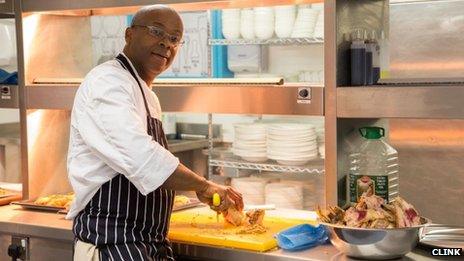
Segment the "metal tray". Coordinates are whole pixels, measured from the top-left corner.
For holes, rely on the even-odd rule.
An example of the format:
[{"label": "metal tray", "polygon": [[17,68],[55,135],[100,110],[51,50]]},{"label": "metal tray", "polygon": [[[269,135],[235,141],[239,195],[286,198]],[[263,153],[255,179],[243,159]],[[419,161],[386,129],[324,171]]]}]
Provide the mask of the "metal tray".
[{"label": "metal tray", "polygon": [[420,234],[420,240],[419,242],[422,247],[431,248],[464,248],[464,227],[460,226],[448,225],[436,224],[432,224],[432,225],[423,229]]},{"label": "metal tray", "polygon": [[21,193],[22,192],[18,192],[3,188],[0,187],[0,199],[3,198],[9,197],[12,196],[20,195]]},{"label": "metal tray", "polygon": [[20,193],[8,192],[10,193],[4,194],[0,194],[0,198],[4,198],[12,196],[20,195]]},{"label": "metal tray", "polygon": [[34,203],[34,200],[22,200],[24,201],[19,201],[11,202],[12,205],[18,205],[24,208],[24,209],[35,210],[40,210],[44,211],[57,212],[66,208],[62,207],[56,207],[52,206],[40,205]]}]

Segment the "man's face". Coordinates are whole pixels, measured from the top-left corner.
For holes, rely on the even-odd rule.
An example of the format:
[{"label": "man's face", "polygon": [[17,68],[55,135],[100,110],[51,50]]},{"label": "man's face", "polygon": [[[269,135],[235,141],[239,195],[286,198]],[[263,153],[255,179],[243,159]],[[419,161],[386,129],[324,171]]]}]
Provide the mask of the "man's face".
[{"label": "man's face", "polygon": [[[129,27],[126,32],[126,43],[133,57],[135,63],[139,65],[145,74],[157,76],[164,71],[171,65],[180,46],[172,41],[174,35],[182,40],[183,30],[183,25],[179,16],[175,11],[168,9],[152,10],[137,21],[133,21],[136,26]],[[149,32],[149,28],[142,26],[157,26],[157,33],[164,31],[165,36],[161,37]]]}]

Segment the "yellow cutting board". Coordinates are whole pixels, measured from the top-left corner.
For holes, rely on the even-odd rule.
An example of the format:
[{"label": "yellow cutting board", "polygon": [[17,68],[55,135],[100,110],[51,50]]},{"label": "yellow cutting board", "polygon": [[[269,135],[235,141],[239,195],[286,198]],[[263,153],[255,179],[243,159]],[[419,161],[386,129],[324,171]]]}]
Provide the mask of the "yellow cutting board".
[{"label": "yellow cutting board", "polygon": [[190,209],[172,213],[169,234],[168,236],[171,241],[178,241],[212,245],[264,252],[277,246],[277,241],[273,238],[276,233],[293,226],[304,223],[317,224],[315,215],[310,215],[310,219],[303,216],[292,218],[292,214],[285,210],[285,216],[281,215],[275,211],[267,211],[262,224],[267,228],[267,232],[262,234],[237,234],[238,228],[224,222],[222,215],[220,215],[218,220],[215,212],[206,207]]}]

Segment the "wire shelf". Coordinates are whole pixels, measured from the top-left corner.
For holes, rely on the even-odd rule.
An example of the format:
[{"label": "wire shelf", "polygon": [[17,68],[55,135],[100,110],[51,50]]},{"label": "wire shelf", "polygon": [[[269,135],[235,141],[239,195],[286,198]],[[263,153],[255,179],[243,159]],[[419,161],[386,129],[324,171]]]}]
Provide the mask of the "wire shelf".
[{"label": "wire shelf", "polygon": [[324,160],[319,158],[315,159],[304,165],[300,166],[294,166],[282,165],[272,160],[261,163],[248,162],[233,154],[229,152],[222,152],[219,156],[214,153],[209,162],[209,166],[225,167],[254,170],[269,171],[277,172],[298,173],[321,174],[325,174],[324,165]]},{"label": "wire shelf", "polygon": [[324,38],[318,37],[309,37],[307,38],[284,38],[262,39],[209,39],[209,45],[300,45],[317,44],[321,44],[324,42]]}]

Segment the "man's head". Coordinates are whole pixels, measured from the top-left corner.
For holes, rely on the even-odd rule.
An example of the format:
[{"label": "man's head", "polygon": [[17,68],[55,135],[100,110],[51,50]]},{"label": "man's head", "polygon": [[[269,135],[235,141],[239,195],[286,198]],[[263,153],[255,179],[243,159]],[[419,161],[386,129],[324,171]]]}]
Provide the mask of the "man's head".
[{"label": "man's head", "polygon": [[131,60],[139,73],[144,80],[156,77],[170,66],[180,46],[183,34],[183,23],[178,13],[173,9],[164,5],[153,5],[142,8],[135,13],[130,27],[126,29],[125,36],[126,44],[124,48],[124,52]]}]

